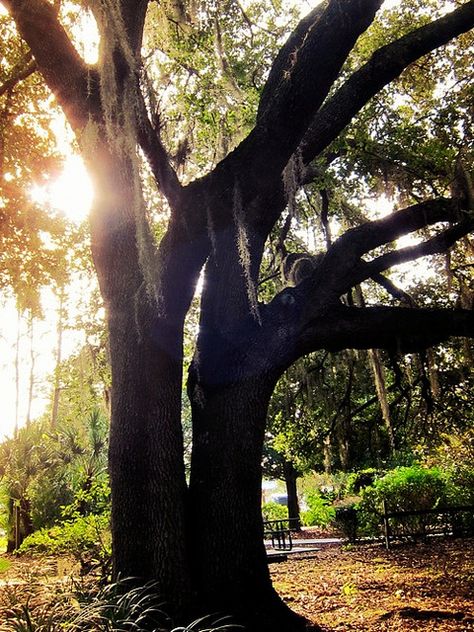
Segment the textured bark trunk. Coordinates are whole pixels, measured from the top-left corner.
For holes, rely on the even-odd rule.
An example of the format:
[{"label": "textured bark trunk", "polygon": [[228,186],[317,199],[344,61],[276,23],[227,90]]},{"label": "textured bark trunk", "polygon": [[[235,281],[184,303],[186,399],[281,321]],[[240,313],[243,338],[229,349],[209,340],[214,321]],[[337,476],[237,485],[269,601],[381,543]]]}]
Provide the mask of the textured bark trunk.
[{"label": "textured bark trunk", "polygon": [[248,632],[289,632],[305,628],[303,620],[286,607],[272,587],[263,540],[263,527],[261,513],[261,462],[266,412],[271,389],[268,384],[248,379],[235,385],[204,390],[201,402],[193,405],[194,423],[193,446],[190,488],[190,516],[192,527],[193,574],[195,583],[199,588],[200,604],[209,612],[217,610],[235,616]]},{"label": "textured bark trunk", "polygon": [[180,338],[173,334],[167,324],[157,321],[148,332],[139,332],[133,314],[111,310],[109,324],[112,367],[112,412],[109,463],[112,493],[113,562],[116,575],[157,581],[160,597],[181,609],[189,597],[189,581],[186,555],[184,506],[186,489],[183,463],[181,427],[179,422],[181,391],[181,342],[171,342]]}]

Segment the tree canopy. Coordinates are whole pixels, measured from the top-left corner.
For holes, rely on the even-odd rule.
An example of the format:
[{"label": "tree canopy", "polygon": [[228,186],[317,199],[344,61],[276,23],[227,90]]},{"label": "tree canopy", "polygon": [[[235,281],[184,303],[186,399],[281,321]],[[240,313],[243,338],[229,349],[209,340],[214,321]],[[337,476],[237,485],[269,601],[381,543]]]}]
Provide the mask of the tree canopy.
[{"label": "tree canopy", "polygon": [[[472,203],[472,71],[468,59],[474,21],[474,0],[444,5],[405,0],[392,12],[383,11],[381,0],[324,0],[300,20],[280,2],[103,0],[52,3],[47,0],[2,0],[10,38],[21,45],[69,122],[96,189],[90,224],[92,254],[107,314],[112,380],[109,468],[111,477],[114,574],[154,580],[163,599],[184,612],[228,611],[251,630],[297,630],[305,625],[281,602],[271,587],[265,555],[260,507],[261,460],[268,403],[279,377],[300,358],[315,351],[339,352],[348,349],[383,349],[393,354],[416,352],[454,337],[474,336],[470,234],[474,226]],[[185,475],[181,421],[184,325],[201,276],[200,319],[187,384],[192,410],[193,440],[189,483]],[[388,274],[392,268],[426,257],[446,257],[446,271],[435,280],[446,288],[435,302],[421,292],[413,298]],[[90,35],[99,50],[97,63],[86,62],[71,16],[96,24]],[[372,217],[362,201],[383,191],[391,197],[395,211]],[[35,132],[43,129],[40,109],[32,112]]]}]

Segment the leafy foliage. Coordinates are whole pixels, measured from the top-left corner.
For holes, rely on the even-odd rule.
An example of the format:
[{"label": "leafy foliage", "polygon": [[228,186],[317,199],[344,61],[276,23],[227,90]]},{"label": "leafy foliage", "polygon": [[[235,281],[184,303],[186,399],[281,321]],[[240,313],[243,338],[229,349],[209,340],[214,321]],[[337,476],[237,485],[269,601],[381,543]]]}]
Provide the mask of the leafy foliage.
[{"label": "leafy foliage", "polygon": [[283,520],[288,519],[288,507],[272,501],[262,504],[262,515],[263,519],[267,521],[276,520]]},{"label": "leafy foliage", "polygon": [[37,421],[19,431],[18,436],[1,444],[0,473],[2,477],[2,485],[6,493],[6,512],[10,518],[9,528],[10,548],[13,528],[12,504],[18,502],[21,512],[21,532],[22,538],[29,534],[34,528],[49,527],[66,515],[70,518],[104,512],[108,508],[109,500],[106,466],[106,456],[108,427],[106,421],[100,412],[96,410],[88,417],[52,431],[45,420]]},{"label": "leafy foliage", "polygon": [[331,505],[330,501],[326,498],[322,497],[317,491],[307,494],[306,499],[309,509],[302,514],[302,520],[304,525],[309,526],[315,526],[324,527],[328,526],[330,522],[334,520],[335,516],[335,509]]},{"label": "leafy foliage", "polygon": [[51,555],[69,555],[79,562],[84,573],[94,570],[99,572],[101,578],[106,579],[110,571],[111,553],[111,546],[109,524],[110,517],[106,512],[99,515],[91,515],[64,521],[60,524],[49,528],[44,528],[36,531],[25,539],[18,550],[20,554],[28,554],[35,553]]},{"label": "leafy foliage", "polygon": [[[373,485],[366,488],[362,491],[362,500],[359,507],[362,528],[376,533],[380,525],[380,516],[383,512],[384,501],[389,512],[405,511],[442,508],[448,506],[457,506],[464,505],[466,500],[473,498],[473,487],[466,488],[462,485],[458,485],[451,477],[449,471],[444,471],[436,467],[426,468],[417,465],[410,467],[400,467],[388,472],[383,477],[376,480]],[[414,532],[421,529],[431,519],[424,516],[414,516],[407,522],[406,518],[393,519],[399,527]]]},{"label": "leafy foliage", "polygon": [[52,98],[40,77],[35,73],[31,54],[24,42],[16,35],[8,16],[1,14],[0,19],[0,38],[10,43],[5,47],[0,73],[0,232],[2,243],[2,252],[0,256],[0,289],[14,292],[21,309],[31,310],[37,314],[41,312],[40,305],[39,288],[46,285],[64,282],[66,241],[72,236],[63,217],[42,208],[32,200],[32,187],[44,185],[58,173],[61,161],[55,146],[56,142],[51,127]]}]

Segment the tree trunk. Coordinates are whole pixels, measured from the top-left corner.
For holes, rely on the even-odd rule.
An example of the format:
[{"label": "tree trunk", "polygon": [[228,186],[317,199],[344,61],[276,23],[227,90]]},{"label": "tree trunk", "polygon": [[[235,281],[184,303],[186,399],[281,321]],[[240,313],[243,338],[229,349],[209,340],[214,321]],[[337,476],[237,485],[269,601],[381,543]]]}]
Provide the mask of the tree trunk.
[{"label": "tree trunk", "polygon": [[284,460],[283,466],[287,496],[288,516],[290,520],[295,521],[290,524],[291,528],[299,531],[301,530],[300,511],[297,493],[297,480],[299,473],[291,462]]},{"label": "tree trunk", "polygon": [[272,386],[268,380],[247,379],[231,385],[214,388],[202,388],[200,401],[193,401],[194,428],[190,488],[190,511],[192,563],[194,582],[199,588],[199,601],[205,611],[216,611],[232,614],[251,632],[304,630],[304,622],[286,607],[272,587],[263,540],[263,527],[261,513],[261,459],[267,408]]},{"label": "tree trunk", "polygon": [[57,425],[61,387],[61,382],[60,377],[62,357],[62,347],[64,328],[64,321],[65,313],[64,306],[65,294],[64,287],[60,286],[58,294],[59,303],[58,308],[58,317],[56,333],[55,367],[54,372],[54,378],[53,397],[50,423],[53,430]]},{"label": "tree trunk", "polygon": [[31,414],[34,395],[35,377],[35,364],[34,341],[34,317],[32,312],[29,317],[28,324],[29,352],[30,350],[30,372],[29,376],[28,399],[26,419],[26,427],[29,427],[31,420]]},{"label": "tree trunk", "polygon": [[21,313],[18,308],[17,315],[17,331],[15,349],[15,364],[14,362],[15,370],[15,416],[14,437],[16,438],[18,434],[19,422],[19,415],[20,393],[20,350],[21,328]]},{"label": "tree trunk", "polygon": [[176,353],[160,347],[160,332],[169,328],[166,323],[157,321],[150,329],[155,335],[138,332],[133,316],[120,310],[109,309],[109,324],[112,365],[112,410],[109,455],[112,501],[113,562],[116,575],[157,581],[160,597],[181,609],[189,597],[184,520],[185,482],[181,433],[179,419],[181,388],[181,347],[177,344]]}]

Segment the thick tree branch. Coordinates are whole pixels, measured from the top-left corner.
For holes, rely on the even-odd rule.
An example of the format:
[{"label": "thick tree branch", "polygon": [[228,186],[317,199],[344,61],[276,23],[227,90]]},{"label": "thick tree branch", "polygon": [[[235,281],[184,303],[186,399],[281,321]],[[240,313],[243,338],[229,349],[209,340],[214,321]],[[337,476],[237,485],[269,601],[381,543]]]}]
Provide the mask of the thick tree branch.
[{"label": "thick tree branch", "polygon": [[458,35],[474,27],[474,0],[470,0],[454,11],[377,50],[366,64],[353,74],[342,86],[323,106],[316,115],[302,142],[303,161],[307,164],[330,144],[369,100],[373,96],[401,74],[405,68],[422,56],[445,44]]},{"label": "thick tree branch", "polygon": [[148,160],[150,167],[158,185],[166,197],[170,205],[172,210],[175,210],[181,200],[182,186],[170,162],[168,154],[157,131],[151,123],[146,108],[142,93],[138,90],[139,104],[137,137],[140,145]]},{"label": "thick tree branch", "polygon": [[92,101],[91,88],[91,79],[88,68],[72,44],[66,32],[58,20],[55,7],[45,0],[1,0],[2,4],[8,9],[15,22],[20,34],[30,47],[39,69],[64,111],[73,129],[80,130],[86,125]]},{"label": "thick tree branch", "polygon": [[132,50],[139,56],[142,42],[144,24],[149,0],[120,0],[121,10],[121,14],[123,17],[123,21],[126,28]]},{"label": "thick tree branch", "polygon": [[296,60],[297,53],[303,44],[309,32],[315,29],[317,24],[323,17],[325,6],[320,4],[310,12],[301,20],[278,53],[273,63],[267,80],[261,95],[257,115],[257,122],[261,119],[276,98],[275,92],[285,80],[287,74],[289,74]]},{"label": "thick tree branch", "polygon": [[[330,303],[335,301],[352,287],[397,263],[417,257],[438,252],[437,248],[448,247],[472,228],[470,216],[460,211],[460,201],[444,198],[424,202],[396,212],[382,219],[366,223],[348,231],[330,247],[321,263],[316,269],[311,277],[301,283],[301,289],[306,297],[306,320],[310,320],[319,308],[323,295],[325,301]],[[379,247],[394,241],[400,237],[438,222],[453,222],[457,224],[451,229],[447,229],[447,234],[427,246],[425,254],[421,250],[405,249],[381,256],[380,265],[372,265],[362,260],[362,256]],[[396,261],[396,253],[406,251],[400,261]],[[386,266],[381,264],[387,255]]]},{"label": "thick tree branch", "polygon": [[454,222],[462,220],[466,217],[462,210],[461,202],[457,199],[445,198],[431,199],[395,212],[379,220],[368,222],[348,231],[333,244],[334,251],[343,251],[350,255],[360,257],[374,249],[424,227],[440,222]]},{"label": "thick tree branch", "polygon": [[348,348],[366,349],[379,348],[406,353],[426,348],[454,336],[474,337],[474,312],[470,310],[426,309],[390,307],[369,307],[365,308],[347,307],[340,305],[327,310],[324,315],[312,322],[303,332],[299,340],[298,353],[303,354],[319,349],[337,351]]},{"label": "thick tree branch", "polygon": [[464,221],[456,225],[441,232],[435,236],[417,245],[396,250],[385,254],[369,262],[363,266],[364,272],[370,276],[380,273],[395,265],[414,260],[421,257],[445,252],[455,244],[461,238],[474,229],[474,221]]},{"label": "thick tree branch", "polygon": [[256,127],[241,144],[224,162],[233,166],[233,171],[239,170],[251,196],[262,189],[261,173],[265,173],[266,179],[273,182],[280,178],[284,167],[297,148],[317,110],[326,97],[342,66],[358,38],[371,24],[382,0],[330,0],[303,20],[291,36],[278,57],[270,74],[268,88],[264,89],[263,104],[260,108]]}]

